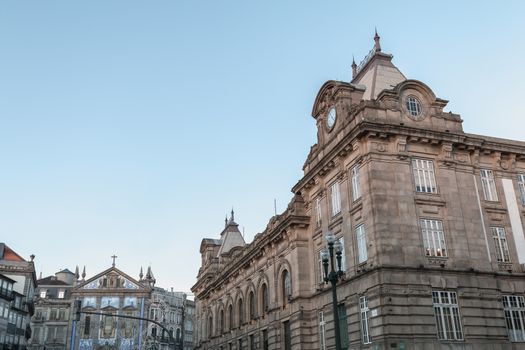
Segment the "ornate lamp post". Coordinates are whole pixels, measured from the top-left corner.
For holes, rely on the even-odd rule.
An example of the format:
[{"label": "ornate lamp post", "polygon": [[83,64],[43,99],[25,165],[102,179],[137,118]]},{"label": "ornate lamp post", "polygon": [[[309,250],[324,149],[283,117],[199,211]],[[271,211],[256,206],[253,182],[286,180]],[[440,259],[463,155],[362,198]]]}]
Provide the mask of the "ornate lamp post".
[{"label": "ornate lamp post", "polygon": [[[330,231],[326,236],[327,246],[322,250],[321,255],[324,272],[324,279],[325,283],[331,282],[334,322],[335,336],[336,350],[342,350],[341,341],[338,312],[338,306],[336,286],[337,282],[341,279],[343,272],[341,269],[343,247],[340,241],[336,241],[334,236]],[[330,263],[330,272],[328,268]],[[337,262],[337,270],[335,266]],[[335,252],[335,260],[334,257],[334,250]]]}]

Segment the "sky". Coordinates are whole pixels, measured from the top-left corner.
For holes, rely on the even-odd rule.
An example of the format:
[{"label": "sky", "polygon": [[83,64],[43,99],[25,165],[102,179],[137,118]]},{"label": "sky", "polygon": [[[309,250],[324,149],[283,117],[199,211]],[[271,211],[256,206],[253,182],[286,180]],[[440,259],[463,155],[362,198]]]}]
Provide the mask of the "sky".
[{"label": "sky", "polygon": [[200,267],[199,247],[202,238],[220,238],[225,216],[232,210],[248,243],[265,228],[274,211],[274,198],[278,214],[284,210],[292,197],[291,188],[302,177],[302,167],[310,148],[316,141],[316,127],[311,111],[317,92],[326,80],[350,81],[352,57],[359,63],[373,46],[374,27],[379,31],[383,52],[394,54],[393,62],[407,77],[425,82],[439,97],[450,101],[445,110],[462,115],[465,132],[524,141],[525,133],[524,113],[521,106],[525,90],[524,1],[311,1],[167,1],[99,0],[83,1],[56,0],[0,1],[0,239],[25,258],[34,253],[37,275],[49,276],[60,270],[86,266],[87,278],[111,267],[111,255],[117,255],[116,267],[137,279],[140,268],[151,266],[159,286],[189,293]]}]

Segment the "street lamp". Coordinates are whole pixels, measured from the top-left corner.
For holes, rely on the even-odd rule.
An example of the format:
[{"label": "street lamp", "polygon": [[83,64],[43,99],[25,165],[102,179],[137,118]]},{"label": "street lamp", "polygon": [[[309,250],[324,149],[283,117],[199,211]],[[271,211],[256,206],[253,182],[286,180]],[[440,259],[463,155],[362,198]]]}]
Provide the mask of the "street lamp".
[{"label": "street lamp", "polygon": [[[324,272],[324,279],[325,283],[331,282],[334,322],[335,336],[336,350],[342,350],[338,312],[338,305],[336,287],[337,282],[342,278],[343,272],[341,269],[343,247],[340,241],[336,240],[334,236],[330,231],[326,236],[327,247],[324,248],[321,252],[321,256]],[[334,254],[335,249],[335,256],[337,264],[337,271],[335,267]],[[330,262],[330,272],[328,268]]]}]

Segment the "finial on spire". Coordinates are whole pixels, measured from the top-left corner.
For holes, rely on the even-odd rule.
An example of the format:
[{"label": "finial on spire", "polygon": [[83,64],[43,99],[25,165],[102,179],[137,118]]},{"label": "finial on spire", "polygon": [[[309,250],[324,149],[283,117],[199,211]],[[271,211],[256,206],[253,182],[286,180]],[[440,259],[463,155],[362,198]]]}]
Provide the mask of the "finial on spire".
[{"label": "finial on spire", "polygon": [[82,275],[82,279],[84,280],[86,276],[86,268],[84,264]]},{"label": "finial on spire", "polygon": [[144,279],[143,278],[143,269],[141,265],[139,276],[140,280]]},{"label": "finial on spire", "polygon": [[75,279],[78,280],[80,276],[79,272],[79,268],[77,264],[76,266],[75,271]]},{"label": "finial on spire", "polygon": [[225,217],[225,227],[227,227],[228,221],[227,214]]},{"label": "finial on spire", "polygon": [[233,223],[234,219],[234,213],[233,206],[231,212],[231,217],[230,221],[232,221]]},{"label": "finial on spire", "polygon": [[351,58],[353,59],[352,62],[352,78],[356,78],[355,77],[357,74],[357,64],[356,64],[354,56]]},{"label": "finial on spire", "polygon": [[375,29],[375,34],[374,38],[375,44],[374,46],[375,52],[380,52],[381,50],[380,41],[380,37],[377,32],[377,26]]}]

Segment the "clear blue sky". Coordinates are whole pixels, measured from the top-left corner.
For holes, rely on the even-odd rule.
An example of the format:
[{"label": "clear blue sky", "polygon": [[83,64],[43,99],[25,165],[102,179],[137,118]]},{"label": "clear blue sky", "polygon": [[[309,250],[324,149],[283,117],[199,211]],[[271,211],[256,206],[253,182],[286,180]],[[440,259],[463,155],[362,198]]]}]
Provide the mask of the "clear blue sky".
[{"label": "clear blue sky", "polygon": [[450,100],[447,109],[462,115],[466,132],[523,140],[525,128],[523,104],[525,73],[524,64],[525,2],[434,1],[129,1],[39,1],[1,1],[0,7],[0,239],[25,257],[35,253],[37,270],[47,276],[61,269],[86,265],[88,277],[110,266],[112,254],[118,255],[117,267],[136,277],[141,266],[151,265],[160,286],[189,292],[200,265],[199,246],[202,237],[218,238],[226,215],[234,206],[237,220],[249,240],[264,229],[273,212],[274,197],[280,213],[291,198],[290,189],[302,175],[302,164],[316,137],[315,124],[310,114],[317,91],[327,79],[350,80],[352,54],[358,63],[372,47],[374,27],[378,28],[384,52],[393,53],[395,63],[407,77],[425,81],[439,97]]}]

